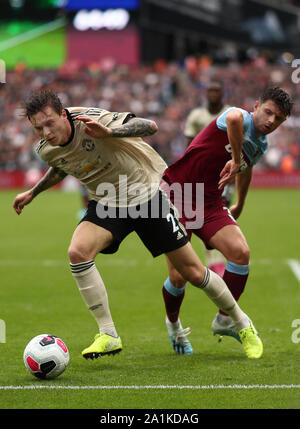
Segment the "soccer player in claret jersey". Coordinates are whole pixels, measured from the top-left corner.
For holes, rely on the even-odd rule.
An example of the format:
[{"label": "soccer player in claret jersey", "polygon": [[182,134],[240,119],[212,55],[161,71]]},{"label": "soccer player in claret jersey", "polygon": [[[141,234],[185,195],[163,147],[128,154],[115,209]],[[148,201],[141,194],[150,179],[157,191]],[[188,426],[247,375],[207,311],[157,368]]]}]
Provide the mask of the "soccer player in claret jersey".
[{"label": "soccer player in claret jersey", "polygon": [[[164,172],[161,188],[167,191],[173,183],[183,184],[188,183],[204,183],[204,216],[202,228],[186,228],[189,236],[193,234],[201,238],[207,247],[218,249],[225,257],[227,261],[223,279],[237,302],[243,292],[248,278],[250,254],[246,240],[236,221],[242,211],[251,180],[253,167],[267,150],[268,143],[266,135],[272,132],[282,124],[291,113],[292,103],[291,97],[282,89],[278,87],[272,87],[266,89],[254,106],[254,110],[251,114],[241,108],[231,107],[221,114],[199,133],[189,146],[184,155]],[[163,294],[167,315],[166,321],[169,335],[173,346],[176,352],[186,354],[192,354],[193,350],[179,319],[179,312],[184,294],[186,282],[167,257],[169,276],[163,285]],[[215,334],[232,336],[242,343],[243,339],[238,327],[227,312],[220,309],[212,323],[212,330]],[[237,201],[229,210],[224,204],[222,197],[223,188],[234,176],[236,180]],[[188,221],[181,207],[177,207],[182,216],[181,221],[186,226]],[[192,205],[197,198],[193,186]],[[174,195],[170,194],[171,198],[175,205]],[[176,199],[184,201],[183,195]]]},{"label": "soccer player in claret jersey", "polygon": [[58,96],[50,90],[45,90],[33,94],[25,103],[26,116],[41,139],[36,148],[37,153],[50,167],[38,183],[27,191],[16,196],[13,206],[17,214],[21,214],[24,208],[28,204],[41,192],[60,182],[67,174],[74,175],[89,191],[89,203],[87,213],[75,230],[68,251],[71,271],[84,301],[96,320],[99,330],[90,346],[81,351],[85,358],[95,358],[99,356],[118,353],[122,350],[122,344],[111,315],[106,288],[94,261],[98,253],[115,253],[126,236],[134,230],[154,257],[164,253],[180,275],[196,287],[202,289],[216,306],[229,313],[239,330],[247,357],[259,357],[262,353],[262,342],[251,326],[248,316],[241,310],[221,277],[204,267],[188,240],[187,234],[176,215],[176,211],[168,198],[159,188],[163,172],[167,166],[163,160],[141,137],[152,135],[157,131],[156,123],[147,119],[137,118],[130,112],[110,112],[101,109],[80,107],[64,108]]},{"label": "soccer player in claret jersey", "polygon": [[[206,95],[206,101],[205,105],[194,108],[188,115],[184,130],[184,134],[189,145],[198,133],[202,131],[205,127],[219,115],[227,110],[230,106],[223,103],[223,95],[224,97],[223,84],[218,80],[212,80],[207,84]],[[205,247],[205,254],[206,264],[209,269],[214,271],[221,276],[224,274],[225,264],[224,256],[220,252],[215,249],[209,249]],[[222,196],[226,206],[230,207],[234,193],[234,178],[231,183],[228,183],[224,188]]]}]

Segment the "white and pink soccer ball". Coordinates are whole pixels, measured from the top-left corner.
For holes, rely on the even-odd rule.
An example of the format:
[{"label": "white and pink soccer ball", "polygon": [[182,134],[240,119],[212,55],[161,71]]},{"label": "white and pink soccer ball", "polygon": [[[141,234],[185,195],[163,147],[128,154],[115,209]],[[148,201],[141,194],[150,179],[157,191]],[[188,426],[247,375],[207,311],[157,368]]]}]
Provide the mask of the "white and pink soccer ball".
[{"label": "white and pink soccer ball", "polygon": [[42,334],[33,338],[27,345],[24,351],[23,357],[25,365],[29,372],[38,378],[45,379],[51,379],[58,376],[64,372],[69,362],[69,352],[67,347],[61,339],[53,335],[47,334]]}]

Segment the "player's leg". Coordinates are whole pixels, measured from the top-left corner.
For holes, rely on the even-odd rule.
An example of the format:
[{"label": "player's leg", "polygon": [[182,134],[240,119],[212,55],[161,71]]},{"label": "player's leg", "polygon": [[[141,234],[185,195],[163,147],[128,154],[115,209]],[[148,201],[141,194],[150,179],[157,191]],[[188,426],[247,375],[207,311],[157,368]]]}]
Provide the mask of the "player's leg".
[{"label": "player's leg", "polygon": [[223,280],[219,276],[212,272],[203,265],[189,242],[187,244],[178,249],[167,253],[166,255],[173,266],[181,275],[185,279],[195,286],[203,290],[215,304],[219,303],[221,308],[225,311],[229,312],[237,323],[241,323],[241,326],[245,328],[244,323],[248,324],[245,320],[245,313],[241,311]]},{"label": "player's leg", "polygon": [[[179,220],[175,208],[167,198],[164,193],[159,192],[158,195],[164,209],[159,217],[151,217],[146,219],[141,219],[140,223],[135,226],[135,230],[145,245],[150,251],[154,257],[164,253],[167,257],[174,268],[178,271],[182,278],[189,282],[193,285],[203,290],[206,294],[216,306],[226,312],[231,316],[239,330],[244,349],[249,358],[259,358],[262,354],[262,344],[246,314],[240,309],[222,278],[212,271],[204,267],[188,240],[188,236],[182,224]],[[151,207],[153,198],[149,203]],[[183,286],[178,283],[177,286]]]},{"label": "player's leg", "polygon": [[240,308],[222,278],[212,271],[204,267],[189,242],[185,246],[166,254],[169,260],[181,275],[184,278],[193,285],[203,290],[206,294],[215,304],[232,318],[246,353],[249,358],[257,358],[261,357],[263,350],[262,344],[252,323],[248,317]]},{"label": "player's leg", "polygon": [[250,252],[247,242],[240,228],[236,225],[227,225],[221,229],[209,240],[209,244],[219,250],[223,254],[227,261],[223,278],[235,299],[238,300],[243,292],[247,281],[249,272]]},{"label": "player's leg", "polygon": [[[215,272],[222,277],[223,277],[226,262],[222,253],[215,249],[205,249],[206,259],[206,264],[209,269]],[[234,195],[235,187],[234,183],[236,178],[233,178],[231,182],[226,185],[222,194],[222,199],[226,207],[230,207],[232,203],[233,195]]]},{"label": "player's leg", "polygon": [[205,247],[205,252],[206,264],[208,268],[216,273],[220,276],[222,277],[224,273],[225,269],[225,264],[223,255],[218,251],[215,249],[206,249]]},{"label": "player's leg", "polygon": [[181,304],[183,300],[185,292],[186,281],[179,273],[174,267],[167,257],[166,259],[168,270],[169,275],[164,283],[162,292],[163,292],[164,301],[165,303],[167,316],[170,322],[175,323],[178,319]]},{"label": "player's leg", "polygon": [[[217,231],[209,241],[209,245],[214,247],[220,251],[225,257],[227,260],[223,279],[237,302],[238,301],[245,288],[249,272],[249,264],[250,252],[245,238],[240,229],[237,225],[227,225]],[[239,338],[234,330],[234,323],[227,313],[220,309],[212,324],[212,329],[214,334],[229,335]]]},{"label": "player's leg", "polygon": [[93,223],[84,221],[78,225],[73,235],[68,252],[70,261],[70,265],[72,273],[83,299],[97,322],[99,329],[99,334],[96,335],[95,340],[91,346],[82,352],[83,356],[89,358],[93,358],[103,354],[110,354],[118,352],[122,349],[121,341],[116,331],[109,307],[108,297],[104,283],[94,262],[94,258],[99,252],[107,247],[112,243],[113,237],[111,232]]},{"label": "player's leg", "polygon": [[169,275],[164,284],[162,290],[166,311],[166,324],[170,341],[173,348],[176,353],[189,355],[193,354],[193,349],[190,342],[187,338],[187,335],[191,332],[190,328],[183,329],[179,316],[180,307],[184,297],[186,284],[186,280],[182,277],[166,257]]}]

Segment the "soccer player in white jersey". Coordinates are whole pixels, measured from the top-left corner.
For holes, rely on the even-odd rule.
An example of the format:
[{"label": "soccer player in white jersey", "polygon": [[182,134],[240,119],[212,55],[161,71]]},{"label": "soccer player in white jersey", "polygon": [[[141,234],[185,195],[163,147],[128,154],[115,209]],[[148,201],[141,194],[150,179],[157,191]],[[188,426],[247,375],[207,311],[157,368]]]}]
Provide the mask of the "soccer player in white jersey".
[{"label": "soccer player in white jersey", "polygon": [[[188,144],[212,121],[219,115],[227,110],[230,106],[223,103],[223,98],[224,94],[222,81],[213,80],[208,83],[206,91],[206,104],[195,108],[188,115],[184,130],[184,134]],[[209,269],[214,271],[221,276],[224,274],[225,266],[224,256],[220,252],[215,249],[208,249],[205,247],[206,264]],[[227,207],[231,204],[234,193],[234,178],[232,183],[228,183],[225,187],[222,195],[224,203]]]},{"label": "soccer player in white jersey", "polygon": [[25,207],[41,192],[57,184],[67,175],[74,175],[88,190],[90,199],[87,213],[75,230],[68,251],[71,270],[83,299],[95,318],[99,329],[92,344],[81,352],[85,358],[95,358],[101,355],[113,354],[121,351],[122,345],[111,314],[106,289],[94,260],[98,253],[115,253],[123,239],[134,230],[154,257],[165,253],[182,278],[204,291],[216,306],[229,314],[238,327],[246,355],[252,358],[261,357],[263,346],[248,317],[237,304],[225,283],[217,274],[204,267],[190,244],[185,230],[178,220],[175,209],[159,186],[166,164],[160,156],[141,137],[153,135],[157,130],[157,125],[153,121],[135,117],[132,113],[109,112],[101,109],[80,107],[64,108],[57,94],[50,90],[35,92],[25,103],[26,116],[41,139],[36,148],[38,154],[50,167],[40,181],[30,189],[16,196],[13,205],[15,212],[20,215]]},{"label": "soccer player in white jersey", "polygon": [[[204,217],[202,226],[195,228],[188,227],[187,220],[183,215],[180,220],[186,227],[189,237],[193,234],[199,237],[208,248],[218,249],[225,257],[227,261],[223,279],[237,301],[244,290],[248,278],[250,254],[249,247],[243,234],[236,221],[243,209],[251,181],[253,167],[267,150],[268,144],[266,135],[272,132],[282,124],[290,114],[293,103],[289,94],[279,87],[272,87],[266,89],[254,106],[254,110],[251,114],[244,109],[233,107],[229,108],[215,119],[195,137],[183,156],[165,171],[161,188],[164,189],[164,182],[168,183],[168,189],[173,183],[178,184],[190,183],[194,185],[200,183],[204,184]],[[169,276],[164,284],[163,293],[167,315],[167,327],[175,351],[184,354],[192,354],[193,350],[190,343],[181,327],[179,316],[180,307],[183,299],[186,281],[168,259]],[[212,324],[212,330],[214,334],[232,336],[241,342],[241,336],[238,332],[239,328],[227,312],[220,309]],[[225,185],[233,178],[236,177],[237,202],[229,209],[225,207],[222,198],[222,192]],[[193,185],[193,192],[190,197],[191,205],[195,206],[197,194]],[[172,203],[182,212],[173,195],[170,195]],[[177,201],[184,201],[184,196],[177,196]],[[176,336],[172,333],[179,330],[181,334]]]}]

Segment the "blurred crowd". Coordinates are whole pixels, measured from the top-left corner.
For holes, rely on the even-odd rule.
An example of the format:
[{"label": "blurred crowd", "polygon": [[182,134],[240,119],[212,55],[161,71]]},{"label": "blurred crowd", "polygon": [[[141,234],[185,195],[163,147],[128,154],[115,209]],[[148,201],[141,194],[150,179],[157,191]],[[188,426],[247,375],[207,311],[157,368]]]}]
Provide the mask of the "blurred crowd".
[{"label": "blurred crowd", "polygon": [[29,70],[20,64],[14,71],[7,71],[6,84],[1,84],[0,91],[1,116],[0,121],[0,168],[6,170],[41,168],[45,167],[32,151],[32,144],[38,140],[23,112],[22,102],[32,91],[42,88],[52,88],[59,94],[64,106],[89,106],[98,107],[112,111],[130,111],[141,117],[154,119],[159,127],[159,132],[145,140],[158,151],[168,164],[176,160],[186,149],[186,141],[183,131],[188,113],[195,107],[206,104],[206,88],[209,81],[216,79],[224,83],[224,103],[244,108],[250,111],[266,85],[278,85],[287,90],[296,100],[291,117],[269,137],[269,151],[257,167],[261,169],[267,168],[283,170],[289,172],[300,167],[300,85],[292,81],[293,68],[289,64],[271,63],[260,57],[250,63],[240,64],[234,63],[224,66],[215,66],[205,56],[199,59],[191,57],[180,64],[174,63],[166,63],[161,60],[150,66],[146,65],[137,67],[117,66],[110,60],[100,65],[95,64],[83,69],[74,64],[69,64],[58,70]]}]

